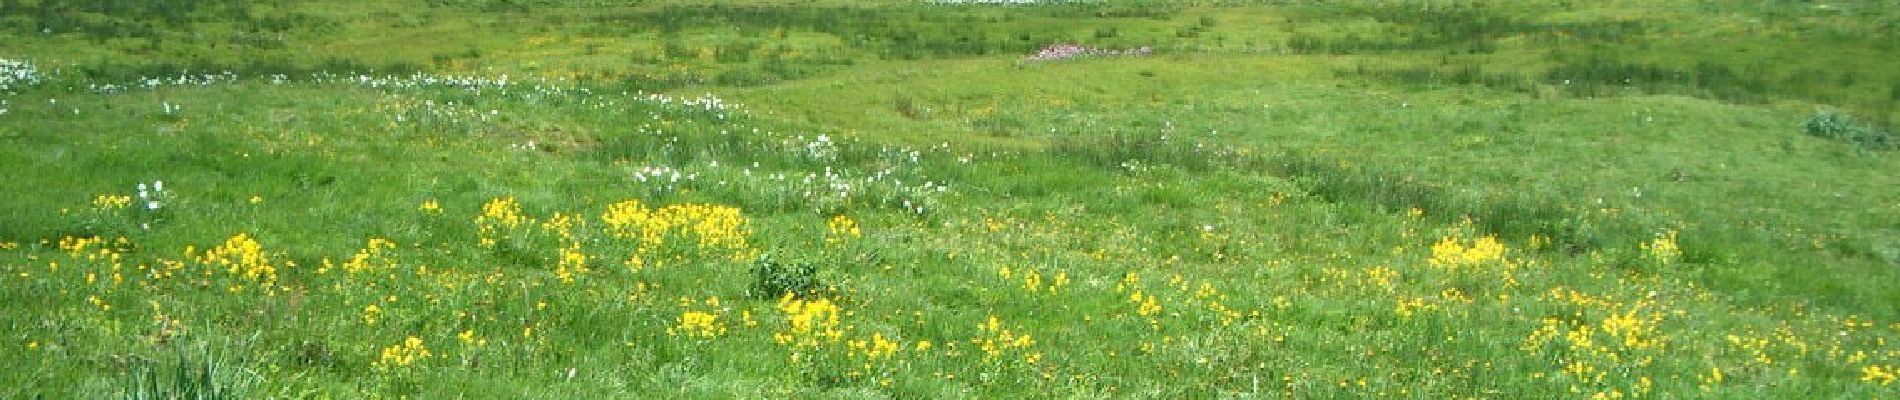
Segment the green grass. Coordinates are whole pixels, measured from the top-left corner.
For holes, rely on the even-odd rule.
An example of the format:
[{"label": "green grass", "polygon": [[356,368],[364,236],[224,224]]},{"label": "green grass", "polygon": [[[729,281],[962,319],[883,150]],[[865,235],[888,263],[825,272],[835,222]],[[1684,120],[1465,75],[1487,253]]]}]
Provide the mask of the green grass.
[{"label": "green grass", "polygon": [[[170,7],[14,1],[0,3],[0,58],[30,62],[45,80],[0,90],[0,192],[0,281],[3,397],[1120,397],[1572,397],[1893,397],[1900,359],[1900,249],[1894,154],[1874,138],[1891,131],[1900,73],[1881,62],[1900,11],[1868,1],[1837,4],[1661,1],[1610,5],[1552,2],[1255,4],[1129,3],[1016,6],[883,3],[658,2],[619,6],[457,0],[407,3],[185,2]],[[1050,43],[1155,49],[1155,54],[1027,63],[1022,57]],[[1851,135],[1812,132],[1817,115],[1850,117]]]}]

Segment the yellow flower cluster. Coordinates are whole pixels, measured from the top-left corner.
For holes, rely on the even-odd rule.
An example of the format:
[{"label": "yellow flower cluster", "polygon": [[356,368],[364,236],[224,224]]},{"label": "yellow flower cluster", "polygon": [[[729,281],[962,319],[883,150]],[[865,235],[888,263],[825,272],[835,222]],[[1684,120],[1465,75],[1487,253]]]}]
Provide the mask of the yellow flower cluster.
[{"label": "yellow flower cluster", "polygon": [[425,360],[433,356],[420,337],[410,336],[401,343],[386,347],[382,350],[378,359],[372,363],[375,368],[386,371],[397,368],[409,366],[419,361]]},{"label": "yellow flower cluster", "polygon": [[726,206],[701,204],[680,204],[662,208],[655,213],[655,220],[668,224],[665,230],[678,230],[698,239],[698,246],[701,250],[718,248],[739,251],[747,248],[747,238],[742,229],[746,221],[738,208]]},{"label": "yellow flower cluster", "polygon": [[554,233],[562,242],[572,242],[574,239],[574,232],[575,228],[583,226],[585,222],[582,218],[558,212],[556,212],[545,221],[541,223],[541,229],[545,232]]},{"label": "yellow flower cluster", "polygon": [[697,311],[686,311],[680,315],[678,327],[669,329],[668,334],[674,336],[685,335],[689,337],[708,338],[718,337],[728,331],[724,324],[718,321],[718,315],[710,313]]},{"label": "yellow flower cluster", "polygon": [[1136,290],[1129,295],[1129,299],[1130,304],[1136,307],[1137,314],[1141,316],[1154,316],[1158,314],[1162,311],[1162,307],[1155,296],[1151,295],[1144,295],[1140,290]]},{"label": "yellow flower cluster", "polygon": [[[130,240],[123,237],[114,238],[111,245],[106,245],[105,239],[97,236],[81,237],[66,236],[61,238],[57,244],[59,249],[77,261],[94,262],[108,265],[112,284],[116,286],[124,281],[122,259],[124,255],[121,250],[131,245]],[[86,286],[96,284],[99,278],[99,272],[89,271],[84,274]],[[175,269],[153,269],[155,276],[168,276]],[[59,270],[59,263],[51,263],[47,266],[54,271]],[[147,269],[142,264],[139,269]]]},{"label": "yellow flower cluster", "polygon": [[132,196],[101,194],[94,197],[92,203],[95,208],[100,210],[111,209],[122,209],[128,207],[132,201]]},{"label": "yellow flower cluster", "polygon": [[173,276],[177,273],[184,270],[186,263],[174,260],[160,260],[159,265],[150,267],[147,271],[149,277],[154,281],[169,278]]},{"label": "yellow flower cluster", "polygon": [[525,224],[533,224],[533,219],[525,215],[520,206],[513,197],[508,197],[490,200],[483,205],[481,214],[474,219],[478,229],[481,246],[492,246],[499,240],[509,237],[509,233]]},{"label": "yellow flower cluster", "polygon": [[580,243],[574,242],[559,250],[560,254],[556,270],[557,277],[564,283],[573,283],[576,275],[590,273],[591,269],[587,265],[590,257],[581,250]]},{"label": "yellow flower cluster", "polygon": [[486,338],[482,338],[475,333],[472,329],[465,329],[464,331],[457,335],[458,340],[466,347],[482,347],[486,346],[488,342]]},{"label": "yellow flower cluster", "polygon": [[1664,233],[1659,234],[1653,239],[1639,244],[1645,258],[1653,262],[1658,266],[1666,267],[1674,264],[1681,259],[1683,253],[1677,241],[1678,233],[1674,230],[1670,230]]},{"label": "yellow flower cluster", "polygon": [[108,312],[112,310],[112,306],[104,300],[95,295],[88,295],[86,300],[90,304],[97,308],[103,312]]},{"label": "yellow flower cluster", "polygon": [[1394,313],[1399,316],[1408,318],[1424,312],[1430,312],[1439,309],[1437,304],[1422,297],[1417,297],[1405,298],[1397,298]]},{"label": "yellow flower cluster", "polygon": [[426,213],[441,213],[441,209],[439,203],[432,198],[421,203],[418,207],[419,210]]},{"label": "yellow flower cluster", "polygon": [[848,346],[853,356],[861,356],[868,360],[874,360],[888,358],[894,355],[901,347],[897,342],[886,339],[881,333],[878,333],[868,340],[853,340],[848,342]]},{"label": "yellow flower cluster", "polygon": [[1733,348],[1748,356],[1748,362],[1765,367],[1774,364],[1774,358],[1768,354],[1771,343],[1768,338],[1758,336],[1752,333],[1746,333],[1742,335],[1728,334],[1723,339]]},{"label": "yellow flower cluster", "polygon": [[[821,298],[810,300],[797,299],[789,293],[780,299],[778,308],[787,320],[786,328],[774,334],[774,339],[778,344],[796,347],[815,347],[827,343],[835,343],[841,340],[844,334],[841,323],[841,309],[829,299]],[[798,355],[794,353],[794,360],[798,360]]]},{"label": "yellow flower cluster", "polygon": [[1662,347],[1662,336],[1658,329],[1658,325],[1663,321],[1664,315],[1660,313],[1642,313],[1645,304],[1639,302],[1636,306],[1623,313],[1612,313],[1600,322],[1600,326],[1604,334],[1614,341],[1619,342],[1624,348],[1641,350]]},{"label": "yellow flower cluster", "polygon": [[[1659,327],[1668,313],[1651,310],[1659,307],[1648,298],[1626,303],[1612,300],[1609,296],[1595,296],[1563,288],[1554,288],[1543,298],[1554,303],[1571,305],[1578,308],[1571,318],[1547,317],[1542,320],[1539,328],[1530,333],[1520,348],[1533,354],[1562,354],[1561,372],[1570,376],[1578,383],[1608,390],[1618,384],[1607,381],[1611,370],[1625,370],[1649,366],[1657,360],[1658,351],[1666,346],[1668,338]],[[1623,385],[1635,395],[1646,395],[1652,388],[1646,377],[1639,377],[1637,385]],[[1604,315],[1593,323],[1586,316],[1591,314]],[[1720,371],[1713,373],[1714,383],[1720,382]]]},{"label": "yellow flower cluster", "polygon": [[[229,274],[240,277],[253,283],[270,294],[274,294],[277,277],[277,268],[268,258],[260,243],[245,233],[240,233],[228,239],[222,244],[196,257],[200,263],[224,270]],[[233,292],[243,291],[243,286],[234,285],[228,289]]]},{"label": "yellow flower cluster", "polygon": [[1230,326],[1241,318],[1241,313],[1227,306],[1223,301],[1228,298],[1210,283],[1203,282],[1194,293],[1194,298],[1206,305],[1206,311],[1211,313],[1217,318],[1222,326]]},{"label": "yellow flower cluster", "polygon": [[[348,273],[353,274],[369,271],[382,269],[393,266],[394,262],[387,258],[387,251],[396,248],[396,244],[392,241],[380,238],[371,238],[367,240],[366,245],[343,264],[343,270]],[[325,273],[331,269],[330,262],[326,259],[323,265],[318,268],[318,273]]]},{"label": "yellow flower cluster", "polygon": [[1399,281],[1401,274],[1397,271],[1389,267],[1383,266],[1376,266],[1363,271],[1363,278],[1360,282],[1361,285],[1383,289],[1385,292],[1390,293],[1395,290],[1395,283]]},{"label": "yellow flower cluster", "polygon": [[1463,245],[1456,236],[1446,236],[1432,246],[1432,255],[1429,262],[1431,266],[1453,269],[1461,267],[1482,265],[1486,263],[1507,261],[1505,257],[1507,250],[1506,246],[1494,236],[1487,235],[1472,242],[1470,246]]},{"label": "yellow flower cluster", "polygon": [[372,303],[364,307],[362,314],[362,318],[366,325],[376,325],[381,319],[383,315],[383,310],[378,304]]},{"label": "yellow flower cluster", "polygon": [[1160,319],[1163,308],[1158,297],[1151,294],[1146,294],[1141,288],[1141,280],[1138,274],[1134,272],[1127,272],[1124,277],[1117,285],[1115,289],[1117,293],[1128,293],[1127,301],[1134,309],[1137,316],[1146,318],[1151,328],[1157,331],[1161,329]]},{"label": "yellow flower cluster", "polygon": [[1128,272],[1116,287],[1116,292],[1130,292],[1128,299],[1129,303],[1136,307],[1138,316],[1153,316],[1158,314],[1163,310],[1156,297],[1152,295],[1145,295],[1139,287],[1140,283],[1139,275],[1133,272]]},{"label": "yellow flower cluster", "polygon": [[86,252],[89,247],[103,243],[103,239],[97,236],[83,237],[76,237],[69,236],[62,237],[58,243],[58,247],[63,251],[74,257]]},{"label": "yellow flower cluster", "polygon": [[746,219],[736,207],[705,204],[678,204],[651,210],[637,200],[627,200],[610,205],[601,216],[606,232],[612,237],[639,241],[634,256],[627,261],[628,267],[637,270],[649,265],[648,257],[664,248],[670,237],[692,240],[699,250],[722,250],[730,252],[731,257],[737,261],[751,255],[745,228]]},{"label": "yellow flower cluster", "polygon": [[676,326],[667,328],[668,336],[685,336],[691,338],[714,338],[724,335],[728,330],[726,324],[718,320],[723,310],[720,307],[720,300],[716,297],[709,297],[702,303],[711,311],[701,311],[690,309],[699,303],[687,298],[680,299],[681,306],[688,309],[682,311]]},{"label": "yellow flower cluster", "polygon": [[1898,379],[1900,379],[1900,369],[1892,366],[1868,365],[1862,368],[1862,377],[1859,379],[1864,382],[1876,383],[1883,386],[1892,384]]},{"label": "yellow flower cluster", "polygon": [[608,233],[613,236],[625,239],[646,239],[647,232],[644,228],[648,226],[647,220],[651,219],[651,212],[643,203],[637,200],[627,200],[610,204],[600,217],[603,222],[607,224]]},{"label": "yellow flower cluster", "polygon": [[[1066,271],[1057,271],[1054,276],[1045,280],[1042,271],[1031,268],[1025,268],[1025,272],[1021,273],[1022,285],[1025,290],[1034,293],[1045,292],[1052,295],[1059,293],[1061,289],[1069,283],[1070,279]],[[1014,280],[1017,274],[1014,270],[1006,265],[998,266],[997,275],[1004,280]]]},{"label": "yellow flower cluster", "polygon": [[[876,361],[893,358],[904,346],[899,342],[880,333],[873,333],[869,338],[851,339],[851,326],[843,324],[842,318],[846,313],[832,300],[822,297],[806,300],[797,298],[789,293],[779,299],[777,308],[786,321],[785,327],[773,333],[774,343],[791,348],[790,359],[793,363],[812,362],[842,348],[845,356],[860,363],[860,370],[845,372],[849,376],[861,376],[877,368]],[[918,343],[919,351],[930,348],[928,341]]]},{"label": "yellow flower cluster", "polygon": [[1618,362],[1626,361],[1632,351],[1662,348],[1665,337],[1657,328],[1664,318],[1663,313],[1641,311],[1647,304],[1641,303],[1627,311],[1620,313],[1612,312],[1595,326],[1567,321],[1555,318],[1544,318],[1542,327],[1527,339],[1526,346],[1534,346],[1560,339],[1574,352],[1601,355],[1609,361]]},{"label": "yellow flower cluster", "polygon": [[1041,352],[1026,352],[1035,342],[1030,334],[1018,334],[1004,327],[999,319],[995,315],[990,315],[985,322],[977,324],[980,331],[979,336],[971,340],[984,354],[984,361],[989,362],[995,362],[1000,360],[1006,351],[1024,352],[1024,361],[1030,364],[1038,363],[1042,357]]},{"label": "yellow flower cluster", "polygon": [[854,239],[862,237],[858,223],[852,219],[842,214],[834,217],[827,221],[827,234],[824,239],[827,244],[837,244],[842,243],[850,239]]}]

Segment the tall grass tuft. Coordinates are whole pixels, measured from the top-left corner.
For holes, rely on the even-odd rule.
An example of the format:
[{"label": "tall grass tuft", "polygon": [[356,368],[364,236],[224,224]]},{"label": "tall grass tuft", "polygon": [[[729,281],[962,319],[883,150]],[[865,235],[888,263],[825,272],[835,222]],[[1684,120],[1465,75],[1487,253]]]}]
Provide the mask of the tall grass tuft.
[{"label": "tall grass tuft", "polygon": [[125,382],[124,398],[130,400],[163,399],[167,400],[186,399],[204,400],[217,399],[237,399],[246,397],[237,389],[235,378],[214,359],[207,347],[201,346],[195,357],[180,350],[175,364],[163,365],[159,362],[147,360],[139,363]]}]

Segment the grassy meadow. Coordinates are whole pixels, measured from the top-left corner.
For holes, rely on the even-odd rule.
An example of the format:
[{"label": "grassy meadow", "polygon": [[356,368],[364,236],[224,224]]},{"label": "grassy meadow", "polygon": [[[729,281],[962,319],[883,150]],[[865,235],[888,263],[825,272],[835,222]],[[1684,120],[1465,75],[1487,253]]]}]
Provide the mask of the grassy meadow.
[{"label": "grassy meadow", "polygon": [[1008,2],[403,0],[399,1],[0,1],[0,301],[0,398],[1900,398],[1900,66],[1900,7],[1883,1],[1252,1]]}]

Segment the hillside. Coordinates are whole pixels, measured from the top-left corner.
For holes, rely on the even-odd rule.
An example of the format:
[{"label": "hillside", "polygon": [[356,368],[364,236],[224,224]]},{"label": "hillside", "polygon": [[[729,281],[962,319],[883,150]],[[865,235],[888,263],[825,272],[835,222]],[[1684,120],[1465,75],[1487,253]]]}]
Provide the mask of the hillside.
[{"label": "hillside", "polygon": [[68,2],[0,0],[0,188],[0,299],[4,299],[0,397],[965,398],[969,397],[1882,398],[1900,395],[1900,179],[1893,123],[1900,115],[1900,68],[1890,66],[1900,8],[1878,2],[1643,1],[1259,2],[684,2],[572,3],[500,0],[384,2]]}]

